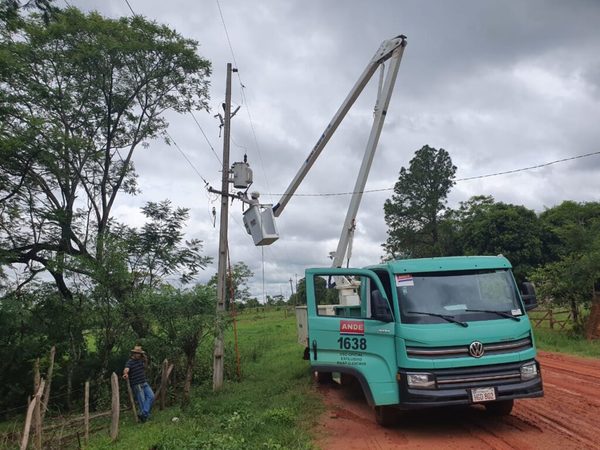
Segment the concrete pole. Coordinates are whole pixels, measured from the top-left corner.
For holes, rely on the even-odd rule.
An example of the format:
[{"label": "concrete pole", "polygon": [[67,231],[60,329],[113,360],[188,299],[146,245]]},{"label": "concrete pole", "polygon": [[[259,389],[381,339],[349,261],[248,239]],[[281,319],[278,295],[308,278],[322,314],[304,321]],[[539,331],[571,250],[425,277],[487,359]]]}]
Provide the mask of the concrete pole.
[{"label": "concrete pole", "polygon": [[[227,63],[226,93],[224,107],[223,161],[221,196],[220,227],[220,234],[218,260],[217,289],[217,316],[223,316],[226,309],[225,299],[226,293],[228,222],[229,164],[230,142],[231,98],[231,87],[232,67],[231,63]],[[221,390],[223,384],[224,362],[224,340],[222,327],[218,329],[215,340],[213,364],[213,391]],[[219,320],[219,327],[223,321]]]}]

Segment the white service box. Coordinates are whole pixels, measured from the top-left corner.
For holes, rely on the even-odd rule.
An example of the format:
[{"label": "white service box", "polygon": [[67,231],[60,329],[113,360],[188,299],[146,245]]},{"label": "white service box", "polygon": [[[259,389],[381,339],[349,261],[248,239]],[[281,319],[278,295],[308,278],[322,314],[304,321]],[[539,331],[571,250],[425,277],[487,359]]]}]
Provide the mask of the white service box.
[{"label": "white service box", "polygon": [[268,245],[276,241],[279,237],[275,222],[273,211],[271,207],[263,207],[262,210],[260,205],[254,205],[244,212],[243,219],[244,224],[247,231],[252,237],[255,245],[258,246]]}]

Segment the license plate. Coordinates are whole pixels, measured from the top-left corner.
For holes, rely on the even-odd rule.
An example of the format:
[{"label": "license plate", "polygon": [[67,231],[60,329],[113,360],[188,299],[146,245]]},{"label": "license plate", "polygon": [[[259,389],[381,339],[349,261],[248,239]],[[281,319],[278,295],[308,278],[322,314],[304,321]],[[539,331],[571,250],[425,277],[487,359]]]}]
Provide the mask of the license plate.
[{"label": "license plate", "polygon": [[487,388],[479,388],[471,390],[471,397],[473,402],[483,402],[496,400],[496,395],[495,390],[492,386]]}]

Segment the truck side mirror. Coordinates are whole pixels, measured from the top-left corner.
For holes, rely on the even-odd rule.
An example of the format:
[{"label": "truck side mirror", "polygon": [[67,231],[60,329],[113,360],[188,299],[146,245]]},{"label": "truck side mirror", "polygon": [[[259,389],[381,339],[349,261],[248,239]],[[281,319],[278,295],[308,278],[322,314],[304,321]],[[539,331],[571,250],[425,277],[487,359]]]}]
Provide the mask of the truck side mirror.
[{"label": "truck side mirror", "polygon": [[387,299],[383,297],[379,290],[373,290],[371,293],[371,317],[374,319],[389,323],[394,321]]},{"label": "truck side mirror", "polygon": [[538,306],[537,301],[535,289],[534,285],[530,282],[523,282],[521,285],[521,295],[526,311],[534,309]]}]

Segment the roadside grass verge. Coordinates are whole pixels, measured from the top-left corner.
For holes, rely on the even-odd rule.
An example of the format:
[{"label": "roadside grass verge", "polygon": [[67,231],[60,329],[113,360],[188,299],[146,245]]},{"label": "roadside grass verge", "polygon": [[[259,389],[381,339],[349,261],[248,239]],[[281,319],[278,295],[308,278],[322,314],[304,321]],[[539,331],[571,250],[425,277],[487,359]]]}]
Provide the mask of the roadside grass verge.
[{"label": "roadside grass verge", "polygon": [[[567,307],[551,308],[546,306],[527,312],[531,320],[537,348],[541,350],[564,353],[585,357],[600,358],[600,341],[589,341],[574,329],[573,322],[570,317],[570,311]],[[584,321],[589,314],[589,309],[583,307],[580,311]],[[554,321],[554,327],[550,325],[550,316]],[[552,308],[552,315],[548,314]]]},{"label": "roadside grass verge", "polygon": [[[295,318],[292,314],[285,318],[283,310],[256,313],[251,312],[238,316],[238,332],[242,371],[242,381],[226,380],[221,391],[213,393],[210,373],[202,373],[203,383],[195,387],[189,407],[182,411],[179,407],[153,412],[153,418],[145,424],[135,424],[130,414],[122,414],[120,434],[117,442],[111,443],[105,430],[98,433],[90,440],[89,449],[150,449],[161,450],[212,449],[313,449],[311,431],[323,407],[312,387],[308,362],[302,360],[302,348],[296,343]],[[226,375],[235,379],[235,359],[233,353],[233,336],[230,331],[226,338]],[[199,366],[205,368],[212,363],[212,342],[206,342],[201,351]]]},{"label": "roadside grass verge", "polygon": [[553,330],[546,328],[533,328],[537,348],[541,350],[564,353],[585,357],[600,358],[600,341],[588,341],[583,337],[576,335],[569,331],[561,330]]}]

